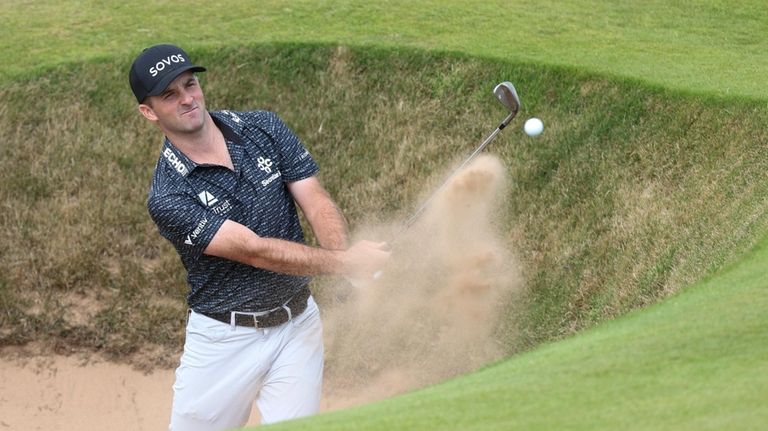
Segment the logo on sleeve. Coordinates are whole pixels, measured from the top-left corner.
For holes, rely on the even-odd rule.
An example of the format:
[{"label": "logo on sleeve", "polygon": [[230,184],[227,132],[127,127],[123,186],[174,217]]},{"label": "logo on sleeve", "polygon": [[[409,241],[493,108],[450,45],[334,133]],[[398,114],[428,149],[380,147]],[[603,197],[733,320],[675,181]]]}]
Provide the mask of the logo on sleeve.
[{"label": "logo on sleeve", "polygon": [[194,242],[202,232],[205,227],[208,223],[207,218],[203,218],[198,224],[191,234],[188,234],[184,243],[192,247],[194,244]]}]

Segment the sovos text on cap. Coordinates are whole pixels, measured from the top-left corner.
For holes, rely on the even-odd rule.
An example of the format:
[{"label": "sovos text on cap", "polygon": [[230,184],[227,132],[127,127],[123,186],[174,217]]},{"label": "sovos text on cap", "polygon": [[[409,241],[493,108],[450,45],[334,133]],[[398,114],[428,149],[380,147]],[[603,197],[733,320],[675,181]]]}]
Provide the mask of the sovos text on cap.
[{"label": "sovos text on cap", "polygon": [[173,80],[185,71],[202,72],[207,70],[203,67],[194,65],[185,51],[179,47],[168,44],[160,44],[145,49],[134,61],[130,69],[129,78],[131,88],[138,102],[142,103],[146,97],[158,95],[164,91]]}]

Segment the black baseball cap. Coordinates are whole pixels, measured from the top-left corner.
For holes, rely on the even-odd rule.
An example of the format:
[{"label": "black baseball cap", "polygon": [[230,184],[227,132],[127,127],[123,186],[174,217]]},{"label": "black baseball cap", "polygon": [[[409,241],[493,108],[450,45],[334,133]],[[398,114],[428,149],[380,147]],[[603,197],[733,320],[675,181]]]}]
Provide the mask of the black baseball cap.
[{"label": "black baseball cap", "polygon": [[205,68],[192,63],[187,53],[178,46],[167,44],[160,44],[145,49],[134,61],[129,72],[129,79],[132,90],[138,102],[142,103],[146,97],[158,95],[164,91],[173,80],[185,71],[204,72]]}]

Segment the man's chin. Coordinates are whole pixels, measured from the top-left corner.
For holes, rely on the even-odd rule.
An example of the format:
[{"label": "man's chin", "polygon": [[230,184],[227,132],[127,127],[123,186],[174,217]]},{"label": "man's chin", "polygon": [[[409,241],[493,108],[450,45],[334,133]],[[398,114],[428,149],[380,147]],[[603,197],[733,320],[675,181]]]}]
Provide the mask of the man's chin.
[{"label": "man's chin", "polygon": [[198,131],[203,128],[205,123],[205,119],[199,109],[198,109],[182,114],[181,119],[181,125],[183,129],[187,132],[194,132]]},{"label": "man's chin", "polygon": [[182,113],[179,117],[182,122],[192,122],[196,123],[204,121],[203,112],[198,108],[196,108]]}]

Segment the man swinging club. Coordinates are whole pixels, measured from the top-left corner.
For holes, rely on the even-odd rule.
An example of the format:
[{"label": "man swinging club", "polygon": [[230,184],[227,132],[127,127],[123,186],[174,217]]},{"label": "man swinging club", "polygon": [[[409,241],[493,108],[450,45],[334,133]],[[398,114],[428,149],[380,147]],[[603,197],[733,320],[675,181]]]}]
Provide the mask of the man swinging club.
[{"label": "man swinging club", "polygon": [[[264,424],[313,414],[319,410],[323,364],[322,328],[318,308],[307,287],[312,274],[338,274],[354,279],[369,279],[383,267],[390,254],[385,243],[362,241],[348,247],[346,221],[316,177],[319,167],[291,130],[273,113],[265,111],[243,112],[208,112],[196,73],[206,69],[193,64],[185,51],[173,45],[158,45],[145,49],[132,64],[128,77],[141,114],[161,130],[166,138],[153,175],[147,208],[161,235],[174,245],[187,272],[189,313],[184,350],[176,374],[170,430],[221,430],[244,426],[255,400]],[[295,204],[301,209],[318,241],[319,247],[306,246]]]}]

